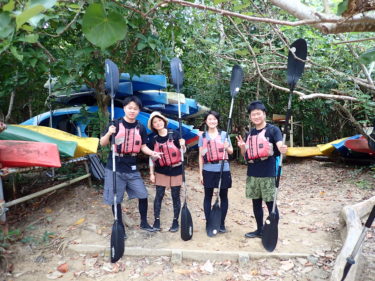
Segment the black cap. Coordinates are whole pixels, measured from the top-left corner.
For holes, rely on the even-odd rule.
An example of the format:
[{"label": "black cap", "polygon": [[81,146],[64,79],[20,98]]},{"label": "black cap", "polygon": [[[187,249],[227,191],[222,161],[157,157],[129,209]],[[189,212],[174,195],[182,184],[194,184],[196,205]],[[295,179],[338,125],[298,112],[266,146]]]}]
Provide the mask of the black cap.
[{"label": "black cap", "polygon": [[251,114],[251,111],[258,109],[263,111],[266,112],[266,109],[264,105],[261,101],[255,101],[251,103],[250,103],[247,108],[249,114],[250,112]]}]

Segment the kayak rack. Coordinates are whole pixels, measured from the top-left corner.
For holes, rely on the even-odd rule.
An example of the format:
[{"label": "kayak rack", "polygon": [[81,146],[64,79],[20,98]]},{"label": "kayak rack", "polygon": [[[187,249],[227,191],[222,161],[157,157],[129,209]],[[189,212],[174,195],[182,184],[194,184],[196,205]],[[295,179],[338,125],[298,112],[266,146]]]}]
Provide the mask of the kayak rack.
[{"label": "kayak rack", "polygon": [[91,188],[92,186],[91,175],[87,161],[88,161],[88,157],[80,157],[73,159],[69,160],[62,163],[62,165],[71,164],[69,163],[79,162],[83,161],[85,166],[86,174],[73,179],[71,179],[56,185],[34,193],[25,196],[8,202],[4,202],[4,194],[2,181],[2,177],[8,175],[12,173],[20,173],[28,171],[32,171],[41,169],[45,169],[47,167],[37,167],[15,168],[10,168],[0,169],[0,223],[5,225],[6,221],[6,213],[10,207],[15,205],[37,197],[45,194],[59,189],[80,181],[84,179],[88,179],[88,183]]}]

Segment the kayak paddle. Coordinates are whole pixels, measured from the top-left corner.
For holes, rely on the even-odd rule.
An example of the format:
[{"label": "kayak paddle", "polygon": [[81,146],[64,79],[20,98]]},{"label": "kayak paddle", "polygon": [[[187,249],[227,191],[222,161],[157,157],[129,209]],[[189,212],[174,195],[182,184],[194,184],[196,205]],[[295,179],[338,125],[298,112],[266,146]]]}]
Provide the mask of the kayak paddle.
[{"label": "kayak paddle", "polygon": [[[207,227],[206,231],[208,236],[211,237],[215,236],[219,231],[220,226],[221,222],[221,208],[219,204],[219,196],[221,185],[224,163],[225,156],[227,151],[224,151],[222,162],[221,160],[220,174],[216,199],[214,204],[210,212],[209,219],[208,217]],[[240,89],[243,79],[243,72],[242,68],[238,65],[234,65],[232,69],[230,85],[231,98],[232,96],[230,110],[228,120],[225,140],[229,139],[228,138],[229,132],[231,124],[231,119],[233,108],[234,103],[234,99],[237,95]]]},{"label": "kayak paddle", "polygon": [[[290,46],[290,50],[288,54],[287,75],[287,81],[290,91],[289,95],[287,112],[284,126],[283,139],[282,144],[284,145],[286,140],[286,136],[288,132],[289,121],[291,114],[291,109],[292,95],[296,85],[304,70],[305,62],[307,55],[307,42],[303,39],[298,39]],[[262,243],[264,247],[267,251],[272,252],[276,247],[278,239],[278,219],[277,215],[275,211],[276,207],[276,203],[281,172],[282,166],[282,156],[280,156],[280,160],[276,178],[275,183],[275,190],[272,210],[265,222],[263,229],[262,239]]]},{"label": "kayak paddle", "polygon": [[345,265],[342,278],[341,281],[344,281],[346,278],[352,265],[355,264],[355,259],[354,259],[361,245],[365,238],[368,229],[370,229],[375,217],[375,205],[374,205],[370,214],[361,233],[353,250],[351,254],[347,259],[346,265]]},{"label": "kayak paddle", "polygon": [[[125,244],[124,240],[125,236],[125,230],[123,224],[118,221],[117,206],[116,207],[117,201],[116,176],[115,146],[115,138],[113,135],[111,138],[112,154],[112,174],[113,178],[114,208],[114,215],[115,219],[112,228],[110,248],[110,254],[111,262],[114,263],[116,262],[123,256],[125,248]],[[110,93],[111,101],[111,117],[112,125],[114,122],[114,101],[115,95],[118,89],[119,79],[119,71],[117,65],[109,59],[105,59],[105,76],[106,80],[105,85],[106,91]]]},{"label": "kayak paddle", "polygon": [[[184,202],[183,206],[181,210],[181,230],[180,232],[182,240],[187,241],[191,239],[193,235],[193,223],[191,215],[187,205],[187,189],[185,180],[184,159],[184,152],[182,148],[180,149],[181,153],[182,175],[183,184],[182,184],[185,191],[185,195]],[[180,87],[182,86],[183,82],[184,73],[183,72],[182,63],[180,59],[176,57],[172,59],[170,64],[171,68],[172,83],[176,89],[178,96],[178,114],[179,128],[180,140],[182,137],[182,123],[181,114],[180,91]]]}]

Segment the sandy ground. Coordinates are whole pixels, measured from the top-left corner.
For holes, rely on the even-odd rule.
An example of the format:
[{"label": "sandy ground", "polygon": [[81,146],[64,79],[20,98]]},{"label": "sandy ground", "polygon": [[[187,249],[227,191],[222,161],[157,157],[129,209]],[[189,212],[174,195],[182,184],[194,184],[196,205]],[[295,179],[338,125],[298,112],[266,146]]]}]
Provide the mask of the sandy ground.
[{"label": "sandy ground", "polygon": [[[215,276],[215,280],[328,280],[336,256],[342,245],[339,229],[339,213],[343,206],[360,202],[374,195],[374,177],[365,169],[359,169],[329,162],[321,162],[314,160],[293,160],[287,159],[281,180],[278,204],[280,209],[279,240],[274,253],[285,253],[306,254],[307,257],[277,259],[265,258],[251,260],[247,267],[241,267],[237,262],[227,261],[191,261],[185,260],[180,264],[173,264],[169,257],[124,257],[115,265],[109,264],[109,258],[102,252],[91,254],[78,253],[69,249],[69,245],[86,244],[109,245],[113,217],[109,207],[103,204],[100,190],[89,188],[84,183],[58,191],[46,197],[41,205],[31,213],[9,227],[21,229],[23,240],[14,244],[6,258],[10,272],[4,275],[4,280],[121,280],[212,280]],[[168,232],[172,220],[173,204],[168,190],[163,202],[161,217],[162,231],[155,233],[146,232],[139,229],[138,205],[136,200],[125,200],[123,204],[128,237],[125,247],[140,247],[154,249],[166,248],[191,250],[265,252],[260,239],[246,239],[244,234],[255,229],[255,220],[253,216],[251,200],[245,198],[244,188],[246,175],[246,166],[232,163],[233,186],[229,192],[229,209],[226,222],[228,232],[212,238],[207,237],[204,229],[205,225],[203,210],[203,188],[199,183],[197,166],[193,164],[186,168],[188,195],[188,205],[194,221],[194,233],[191,241],[181,241],[179,232],[173,233]],[[373,226],[367,237],[365,248],[368,257],[373,261],[375,234]],[[149,224],[153,223],[153,211],[152,206],[155,190],[145,176],[149,191]],[[375,270],[364,268],[365,280],[375,280],[372,274]],[[56,270],[60,264],[66,264],[68,272],[62,273]],[[265,215],[267,211],[264,205]]]}]

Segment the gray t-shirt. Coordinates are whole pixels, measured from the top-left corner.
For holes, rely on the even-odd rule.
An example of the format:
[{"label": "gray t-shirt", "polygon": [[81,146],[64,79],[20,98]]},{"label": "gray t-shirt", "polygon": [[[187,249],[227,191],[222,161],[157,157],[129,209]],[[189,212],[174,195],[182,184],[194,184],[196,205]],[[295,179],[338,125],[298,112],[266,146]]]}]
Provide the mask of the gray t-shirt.
[{"label": "gray t-shirt", "polygon": [[[221,163],[214,164],[210,163],[204,163],[203,168],[203,170],[211,172],[220,172],[221,164]],[[225,161],[223,169],[223,171],[230,171],[229,161]],[[201,147],[203,146],[203,133],[199,138],[198,146]],[[225,131],[221,131],[222,142],[226,141],[225,140],[226,133]],[[209,140],[211,139],[207,131],[205,134],[205,137]],[[229,136],[228,137],[228,142],[231,146],[231,142]]]}]

